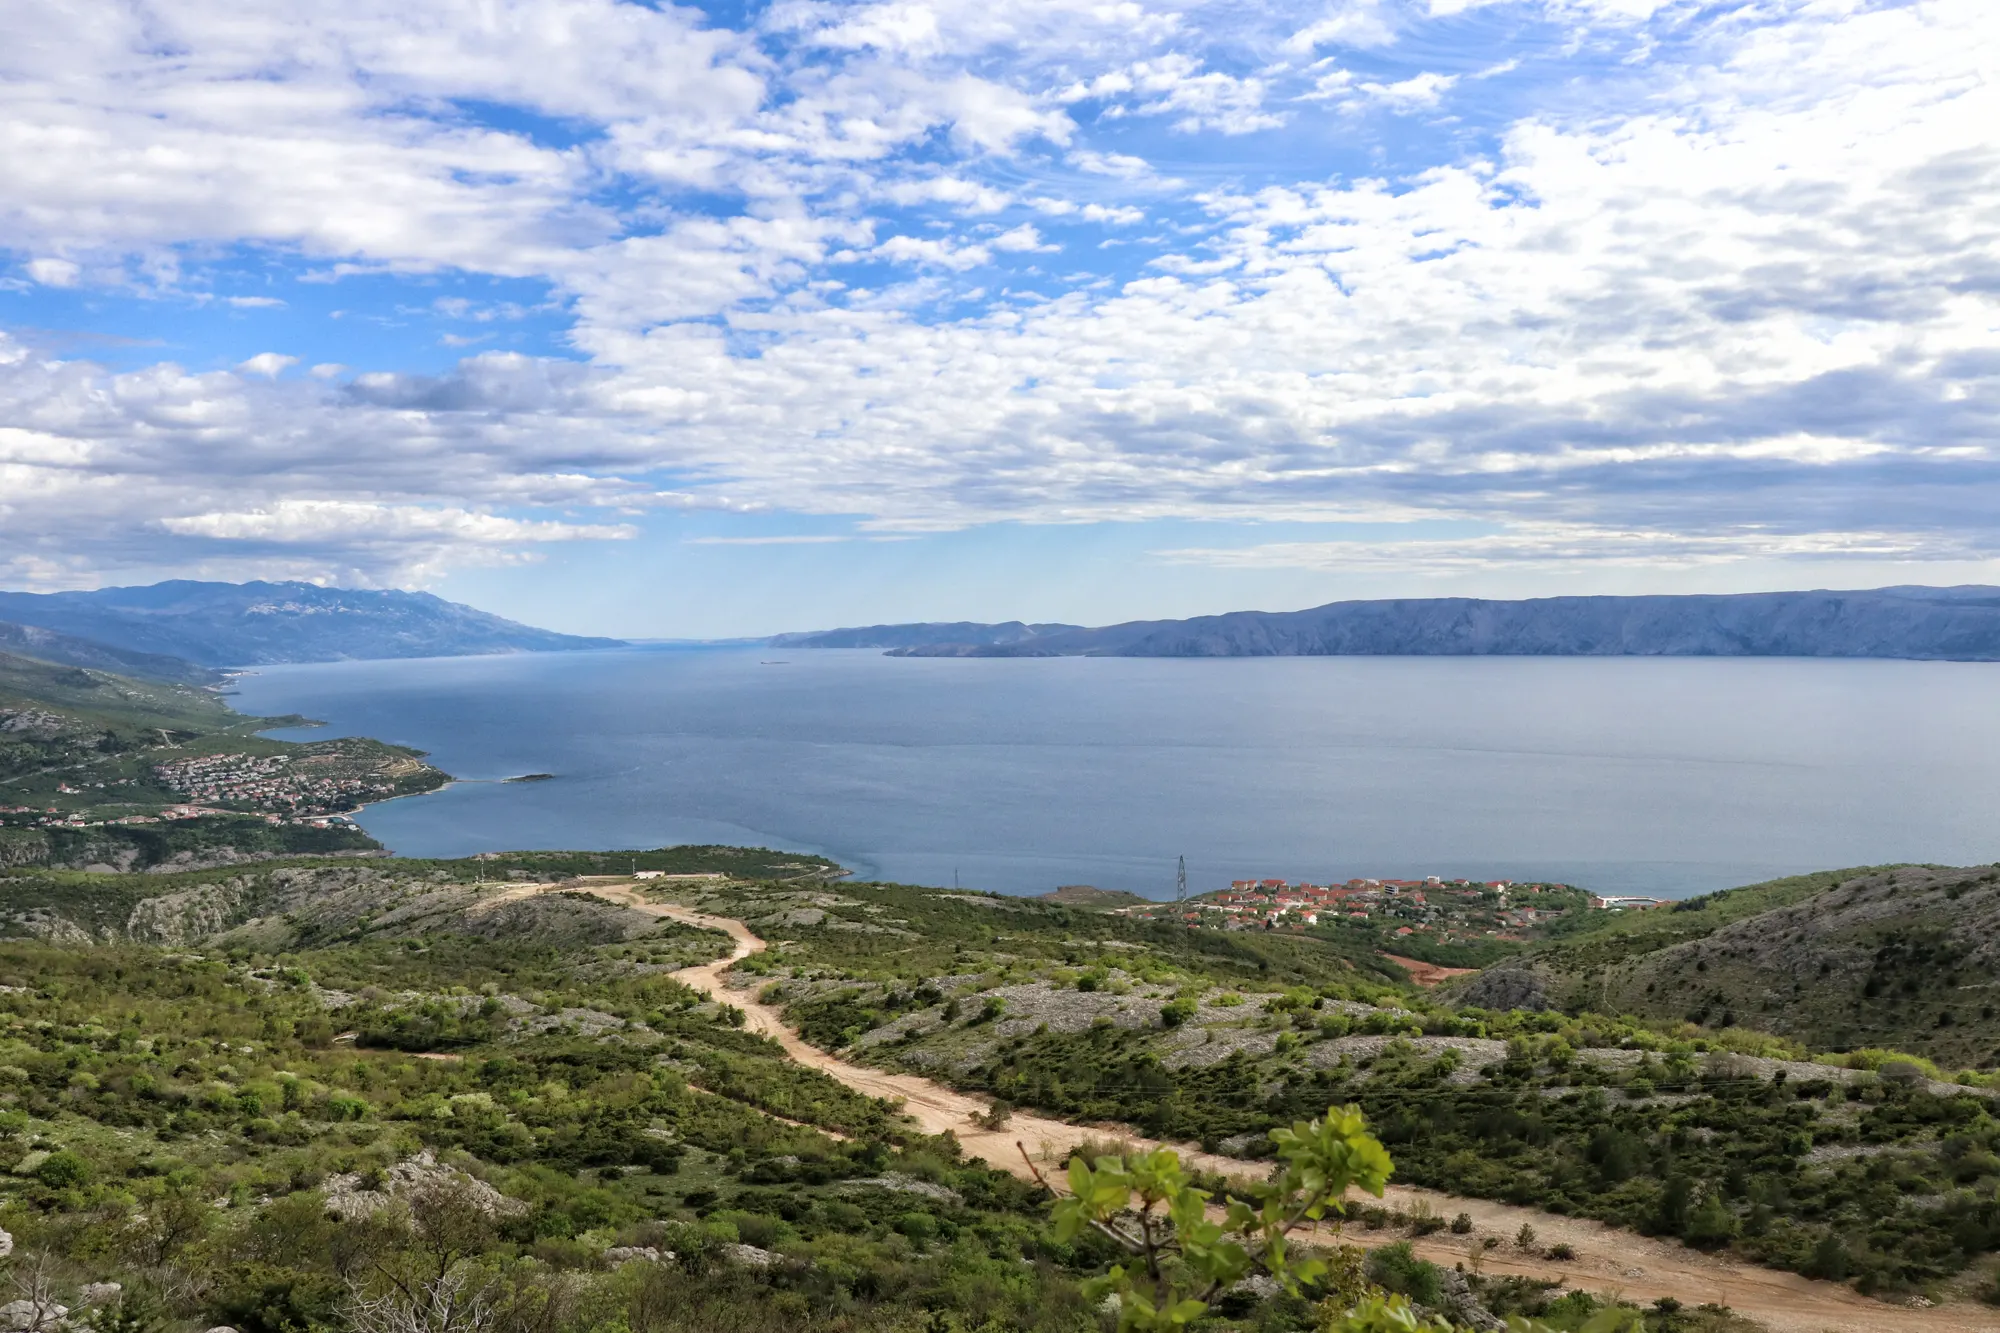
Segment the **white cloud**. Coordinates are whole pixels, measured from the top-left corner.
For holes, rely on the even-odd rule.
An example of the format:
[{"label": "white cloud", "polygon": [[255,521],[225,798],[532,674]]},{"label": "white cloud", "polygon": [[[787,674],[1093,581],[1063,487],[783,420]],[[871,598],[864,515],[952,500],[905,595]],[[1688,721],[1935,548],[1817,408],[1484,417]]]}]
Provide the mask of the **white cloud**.
[{"label": "white cloud", "polygon": [[952,205],[967,213],[986,214],[1000,212],[1013,204],[1012,196],[1007,192],[983,183],[948,175],[923,179],[892,181],[883,188],[884,196],[895,203],[907,206],[935,202]]},{"label": "white cloud", "polygon": [[1651,569],[1685,569],[1759,561],[1883,561],[1937,563],[1985,560],[2000,555],[2000,541],[1980,543],[1934,532],[1861,530],[1795,533],[1749,529],[1718,533],[1622,530],[1580,525],[1550,525],[1451,539],[1411,537],[1372,541],[1281,542],[1230,548],[1178,548],[1152,553],[1166,563],[1229,569],[1303,569],[1345,573],[1378,572],[1436,576],[1522,568],[1559,569],[1594,566]]},{"label": "white cloud", "polygon": [[56,258],[39,258],[29,261],[24,267],[32,280],[44,286],[57,287],[74,286],[81,275],[81,266],[72,261]]},{"label": "white cloud", "polygon": [[1137,180],[1152,174],[1151,165],[1144,159],[1133,155],[1081,150],[1069,154],[1069,161],[1079,169],[1094,174]]},{"label": "white cloud", "polygon": [[1145,211],[1135,206],[1109,206],[1093,203],[1083,207],[1080,212],[1084,220],[1115,226],[1134,225],[1145,220]]},{"label": "white cloud", "polygon": [[232,296],[224,298],[225,304],[238,309],[283,309],[287,303],[279,298],[259,296]]},{"label": "white cloud", "polygon": [[991,238],[987,243],[993,249],[1005,252],[1020,253],[1034,252],[1051,253],[1059,251],[1061,247],[1044,241],[1036,227],[1029,224],[1023,224]]},{"label": "white cloud", "polygon": [[[1305,54],[1327,46],[1343,46],[1366,49],[1383,47],[1395,42],[1397,35],[1396,26],[1380,0],[1346,0],[1333,6],[1324,16],[1293,33],[1284,43],[1284,49],[1296,54]],[[1432,0],[1435,14],[1440,3],[1450,3],[1452,0]]]},{"label": "white cloud", "polygon": [[237,368],[240,372],[274,379],[284,370],[299,363],[299,358],[272,352],[265,352],[253,356],[240,363]]},{"label": "white cloud", "polygon": [[1458,76],[1424,72],[1407,79],[1388,84],[1366,82],[1356,85],[1357,91],[1369,97],[1404,110],[1432,107],[1437,105],[1445,93],[1451,90],[1458,81]]},{"label": "white cloud", "polygon": [[[1241,52],[1388,44],[1419,6],[1274,7],[1241,42],[1198,8],[1030,1],[774,7],[753,34],[706,28],[676,9],[580,0],[209,8],[26,1],[7,10],[0,59],[0,225],[33,281],[210,292],[218,252],[410,282],[412,316],[481,325],[560,311],[573,357],[482,354],[438,375],[348,371],[264,351],[226,373],[162,363],[121,372],[0,337],[0,560],[47,580],[144,561],[276,560],[379,579],[629,530],[599,512],[685,508],[861,515],[872,532],[923,531],[998,519],[1061,522],[1157,517],[1443,517],[1501,527],[1500,537],[1394,550],[1429,560],[1736,558],[1733,552],[1954,551],[1986,540],[2000,459],[2000,155],[1993,147],[2000,32],[1976,0],[1879,7],[1779,0],[1723,15],[1682,9],[1650,21],[1647,0],[1565,0],[1543,10],[1653,64],[1591,64],[1581,112],[1566,94],[1488,137],[1477,124],[1407,171],[1392,155],[1370,179],[1308,136],[1299,153],[1170,137],[1284,130],[1271,108],[1318,96],[1351,111],[1336,126],[1360,141],[1391,112],[1470,104],[1483,86],[1435,71],[1367,79],[1325,62],[1245,66]],[[982,269],[997,255],[1052,248],[1031,217],[1155,229],[1131,264],[1016,288]],[[438,296],[414,276],[446,270],[547,283],[546,305]],[[883,292],[841,287],[864,257],[914,268]],[[1258,560],[1360,559],[1352,544],[1324,556],[1272,546]],[[461,108],[485,101],[521,112],[498,129]],[[1457,68],[1500,69],[1506,52],[1481,50]]]},{"label": "white cloud", "polygon": [[629,538],[637,534],[627,525],[589,525],[542,521],[527,521],[449,507],[425,507],[328,500],[285,500],[264,509],[216,512],[164,518],[160,525],[175,534],[224,540],[288,543],[324,543],[330,540],[436,538],[487,545]]},{"label": "white cloud", "polygon": [[[1286,118],[1261,110],[1268,90],[1263,78],[1237,76],[1204,67],[1201,61],[1182,52],[1173,52],[1104,73],[1093,80],[1076,83],[1056,94],[1061,101],[1074,102],[1088,99],[1109,102],[1114,115],[1169,116],[1181,131],[1215,130],[1230,135],[1280,127]],[[1086,167],[1112,174],[1123,174],[1108,162],[1104,167]]]},{"label": "white cloud", "polygon": [[990,262],[991,254],[986,246],[975,244],[960,245],[944,239],[920,238],[901,235],[889,238],[874,249],[873,254],[892,262],[936,266],[956,271],[980,266]]}]

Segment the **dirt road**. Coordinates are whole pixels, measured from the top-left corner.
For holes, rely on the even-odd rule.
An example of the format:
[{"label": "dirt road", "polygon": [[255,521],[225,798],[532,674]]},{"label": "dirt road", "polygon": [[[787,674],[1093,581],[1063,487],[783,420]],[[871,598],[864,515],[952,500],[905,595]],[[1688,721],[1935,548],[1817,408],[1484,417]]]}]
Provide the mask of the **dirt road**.
[{"label": "dirt road", "polygon": [[[1407,1187],[1391,1187],[1386,1201],[1407,1210],[1422,1202],[1446,1218],[1467,1212],[1476,1228],[1470,1236],[1434,1235],[1411,1242],[1419,1255],[1433,1262],[1499,1275],[1515,1274],[1613,1293],[1644,1303],[1669,1295],[1688,1305],[1720,1303],[1778,1333],[2000,1333],[2000,1313],[1964,1303],[1923,1310],[1886,1305],[1839,1286],[1707,1254],[1589,1221]],[[1080,1126],[1016,1111],[1004,1132],[980,1129],[973,1119],[987,1110],[987,1102],[921,1077],[857,1066],[807,1044],[785,1025],[778,1011],[755,1000],[754,991],[730,987],[724,976],[735,963],[766,946],[744,923],[647,900],[630,884],[590,883],[586,891],[651,914],[728,933],[735,943],[729,958],[675,972],[677,980],[745,1011],[747,1028],[776,1040],[791,1059],[825,1072],[860,1093],[897,1100],[927,1133],[953,1132],[970,1155],[1016,1175],[1028,1175],[1017,1141],[1042,1164],[1059,1165],[1073,1147],[1087,1140],[1119,1139],[1143,1149],[1158,1145],[1122,1126]],[[1240,1177],[1260,1170],[1239,1160],[1207,1154],[1189,1145],[1173,1145],[1188,1164]],[[1573,1261],[1554,1262],[1519,1251],[1511,1242],[1524,1223],[1533,1226],[1539,1246],[1567,1243],[1576,1254]],[[1400,1233],[1366,1231],[1356,1226],[1343,1239],[1369,1248],[1407,1238]],[[1492,1252],[1479,1248],[1485,1236],[1500,1236],[1504,1244]]]}]

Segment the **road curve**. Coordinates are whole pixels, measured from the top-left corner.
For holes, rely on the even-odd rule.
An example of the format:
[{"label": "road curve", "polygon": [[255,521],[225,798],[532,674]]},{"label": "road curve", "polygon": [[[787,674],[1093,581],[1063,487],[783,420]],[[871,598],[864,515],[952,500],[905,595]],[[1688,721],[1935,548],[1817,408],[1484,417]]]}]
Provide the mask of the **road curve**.
[{"label": "road curve", "polygon": [[[1475,1226],[1469,1237],[1442,1233],[1410,1241],[1417,1254],[1431,1261],[1496,1275],[1518,1275],[1613,1293],[1644,1303],[1669,1295],[1687,1305],[1722,1304],[1778,1333],[2000,1333],[2000,1313],[1965,1303],[1919,1310],[1876,1302],[1845,1287],[1704,1253],[1590,1221],[1409,1187],[1391,1186],[1386,1202],[1408,1209],[1422,1202],[1445,1218],[1466,1212]],[[729,957],[675,972],[675,979],[745,1012],[747,1029],[772,1038],[796,1062],[825,1072],[856,1091],[895,1101],[928,1133],[952,1132],[969,1155],[1021,1177],[1030,1173],[1017,1144],[1023,1144],[1044,1168],[1065,1160],[1070,1149],[1087,1140],[1117,1139],[1143,1149],[1159,1145],[1121,1125],[1082,1126],[1016,1111],[1004,1131],[983,1130],[974,1122],[989,1102],[919,1076],[854,1065],[804,1042],[775,1009],[756,1000],[753,989],[731,986],[725,976],[733,965],[767,945],[742,922],[646,899],[632,882],[590,881],[581,890],[654,916],[728,933],[734,944]],[[1260,1168],[1175,1143],[1185,1163],[1236,1177],[1261,1173]],[[1533,1227],[1539,1245],[1569,1244],[1576,1258],[1558,1263],[1521,1252],[1511,1242],[1524,1223]],[[1402,1234],[1353,1229],[1341,1239],[1369,1248],[1406,1239]],[[1502,1248],[1484,1252],[1479,1243],[1486,1235],[1503,1237]]]}]

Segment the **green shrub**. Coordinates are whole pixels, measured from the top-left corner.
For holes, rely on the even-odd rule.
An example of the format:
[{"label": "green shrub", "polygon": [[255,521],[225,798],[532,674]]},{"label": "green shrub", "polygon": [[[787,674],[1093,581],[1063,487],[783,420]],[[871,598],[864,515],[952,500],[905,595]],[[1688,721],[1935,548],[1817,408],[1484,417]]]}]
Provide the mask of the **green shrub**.
[{"label": "green shrub", "polygon": [[1398,1242],[1375,1250],[1368,1258],[1365,1271],[1370,1280],[1386,1290],[1405,1296],[1419,1305],[1435,1305],[1440,1298],[1442,1287],[1440,1270],[1434,1265],[1416,1257],[1409,1242]]},{"label": "green shrub", "polygon": [[90,1163],[77,1154],[65,1150],[52,1153],[41,1161],[34,1169],[35,1178],[43,1185],[51,1189],[69,1189],[87,1183],[93,1174]]}]

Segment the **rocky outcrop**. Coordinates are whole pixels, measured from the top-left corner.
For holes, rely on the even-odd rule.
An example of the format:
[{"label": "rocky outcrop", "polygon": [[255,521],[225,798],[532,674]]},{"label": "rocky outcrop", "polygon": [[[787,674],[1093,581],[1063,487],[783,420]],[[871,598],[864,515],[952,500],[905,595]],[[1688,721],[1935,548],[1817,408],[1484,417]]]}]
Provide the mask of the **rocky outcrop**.
[{"label": "rocky outcrop", "polygon": [[1554,1007],[1550,994],[1548,978],[1529,967],[1498,966],[1486,970],[1452,987],[1452,998],[1467,1006],[1499,1011],[1524,1010],[1542,1011]]},{"label": "rocky outcrop", "polygon": [[146,899],[135,906],[126,925],[126,934],[134,941],[151,944],[184,946],[220,933],[240,923],[248,914],[258,886],[250,877],[238,876],[222,882],[207,884]]}]

